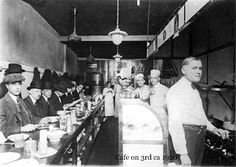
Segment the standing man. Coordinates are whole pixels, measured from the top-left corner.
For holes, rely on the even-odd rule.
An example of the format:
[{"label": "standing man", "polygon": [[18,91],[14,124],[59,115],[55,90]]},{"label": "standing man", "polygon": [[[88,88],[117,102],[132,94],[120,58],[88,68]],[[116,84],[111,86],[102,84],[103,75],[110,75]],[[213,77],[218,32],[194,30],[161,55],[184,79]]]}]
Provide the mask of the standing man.
[{"label": "standing man", "polygon": [[161,113],[165,113],[166,109],[166,97],[168,90],[168,88],[162,84],[160,82],[160,71],[158,70],[151,70],[150,75],[150,80],[152,87],[150,89],[150,104],[157,112]]},{"label": "standing man", "polygon": [[122,81],[121,76],[117,76],[116,84],[114,86],[115,100],[115,117],[117,117],[119,113],[120,107],[119,103],[120,103],[119,97],[120,99],[119,95],[120,97],[120,93],[122,89],[121,83]]},{"label": "standing man", "polygon": [[135,92],[136,96],[137,94],[139,98],[143,101],[147,103],[149,103],[150,94],[150,90],[149,86],[145,84],[144,75],[140,73],[141,74],[137,74],[136,77],[135,77],[138,88],[136,88],[134,92]]},{"label": "standing man", "polygon": [[21,92],[22,86],[22,81],[26,80],[25,79],[21,74],[8,74],[3,78],[3,82],[8,90],[7,94],[1,99],[0,100],[0,131],[2,131],[5,136],[12,135],[10,134],[26,131],[31,131],[35,130],[35,125],[32,124],[30,111],[28,111],[28,109],[24,103],[24,102],[19,96]]},{"label": "standing man", "polygon": [[30,111],[32,116],[32,120],[35,124],[39,123],[40,119],[41,119],[40,114],[39,106],[38,101],[41,96],[41,86],[40,81],[34,80],[33,80],[28,88],[27,88],[29,92],[29,94],[24,100],[24,101],[26,105]]},{"label": "standing man", "polygon": [[167,96],[167,104],[169,115],[169,131],[171,135],[174,147],[177,154],[180,154],[180,160],[182,165],[201,165],[202,157],[204,149],[204,146],[206,130],[210,131],[217,135],[222,136],[223,139],[228,137],[228,131],[220,129],[218,129],[211,124],[208,120],[203,109],[202,102],[198,91],[193,84],[200,81],[202,74],[202,63],[200,59],[195,57],[187,57],[182,63],[182,69],[183,77],[169,89]]}]

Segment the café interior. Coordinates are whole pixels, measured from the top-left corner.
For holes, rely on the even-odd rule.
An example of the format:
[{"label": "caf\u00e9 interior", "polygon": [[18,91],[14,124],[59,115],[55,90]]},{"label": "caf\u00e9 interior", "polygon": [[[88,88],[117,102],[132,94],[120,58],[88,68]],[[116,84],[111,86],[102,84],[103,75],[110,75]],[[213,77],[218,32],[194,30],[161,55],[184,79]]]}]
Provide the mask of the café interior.
[{"label": "caf\u00e9 interior", "polygon": [[[236,129],[235,116],[235,103],[236,37],[236,1],[232,0],[90,0],[0,0],[0,82],[5,83],[13,78],[7,76],[13,71],[18,69],[17,76],[23,76],[20,94],[21,98],[25,102],[35,88],[43,92],[42,83],[50,83],[51,92],[57,94],[58,90],[67,96],[66,91],[82,91],[68,101],[64,102],[63,98],[58,96],[63,106],[59,109],[55,109],[54,114],[47,114],[41,117],[35,124],[33,130],[11,133],[7,127],[1,127],[4,121],[3,114],[3,104],[0,105],[0,135],[0,165],[14,166],[27,164],[31,166],[44,165],[111,166],[171,166],[177,164],[178,155],[174,153],[167,124],[160,115],[156,114],[150,104],[142,101],[132,91],[117,95],[115,89],[119,76],[123,82],[137,88],[135,76],[142,74],[146,85],[151,86],[150,79],[150,73],[153,69],[160,71],[160,83],[170,89],[182,76],[181,64],[186,57],[198,57],[202,63],[202,77],[197,86],[207,118],[215,127],[228,130],[230,135],[227,139],[223,139],[209,132],[206,133],[202,165],[211,166],[235,166],[235,134]],[[109,107],[104,91],[109,82],[113,93]],[[112,105],[116,113],[112,115],[106,114]],[[6,91],[0,98],[5,97]]]}]

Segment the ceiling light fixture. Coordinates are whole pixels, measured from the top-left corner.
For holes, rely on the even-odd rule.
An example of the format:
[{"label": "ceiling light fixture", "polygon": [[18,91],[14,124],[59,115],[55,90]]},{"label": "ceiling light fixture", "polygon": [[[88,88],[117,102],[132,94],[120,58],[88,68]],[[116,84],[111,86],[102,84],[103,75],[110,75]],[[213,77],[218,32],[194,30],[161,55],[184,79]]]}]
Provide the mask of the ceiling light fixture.
[{"label": "ceiling light fixture", "polygon": [[68,40],[71,41],[80,41],[81,39],[76,33],[76,8],[74,8],[73,11],[74,20],[74,24],[73,33],[72,34],[68,36]]},{"label": "ceiling light fixture", "polygon": [[116,62],[120,62],[120,61],[123,57],[118,53],[119,47],[117,44],[117,51],[116,55],[113,56],[113,58],[114,58]]},{"label": "ceiling light fixture", "polygon": [[88,57],[87,58],[87,62],[92,63],[94,60],[94,58],[92,54],[92,47],[90,47],[90,53]]},{"label": "ceiling light fixture", "polygon": [[118,45],[122,43],[124,36],[125,38],[128,34],[124,31],[121,31],[119,28],[119,0],[117,0],[117,17],[116,22],[117,20],[116,24],[117,22],[116,28],[115,30],[110,32],[108,35],[108,36],[112,38],[113,43],[116,45]]},{"label": "ceiling light fixture", "polygon": [[137,6],[140,6],[140,0],[137,0]]}]

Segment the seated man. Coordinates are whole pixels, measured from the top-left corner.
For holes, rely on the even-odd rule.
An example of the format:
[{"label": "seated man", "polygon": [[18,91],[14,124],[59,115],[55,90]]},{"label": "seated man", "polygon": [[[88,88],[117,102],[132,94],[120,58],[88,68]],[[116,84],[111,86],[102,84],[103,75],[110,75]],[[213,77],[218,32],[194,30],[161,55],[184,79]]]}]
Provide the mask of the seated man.
[{"label": "seated man", "polygon": [[83,90],[83,86],[84,87],[82,83],[79,83],[76,87],[75,91],[73,92],[73,96],[74,100],[76,100],[80,98],[79,93]]},{"label": "seated man", "polygon": [[59,83],[54,85],[54,91],[51,96],[50,101],[50,115],[54,116],[57,115],[57,111],[62,110],[63,110],[63,104],[61,98],[65,93],[66,91],[66,89],[62,82],[60,81]]},{"label": "seated man", "polygon": [[50,102],[51,104],[50,99],[52,94],[52,90],[51,83],[48,81],[43,81],[42,84],[42,95],[38,101],[39,105],[39,115],[41,118],[45,117],[50,116]]},{"label": "seated man", "polygon": [[74,102],[73,101],[72,91],[72,87],[75,86],[70,82],[72,81],[66,80],[62,81],[62,82],[64,85],[66,89],[66,92],[65,93],[61,98],[63,105],[66,104]]},{"label": "seated man", "polygon": [[19,99],[19,94],[21,93],[22,83],[25,79],[21,74],[8,74],[3,78],[3,82],[4,82],[8,90],[7,94],[1,99],[0,100],[0,131],[2,131],[5,136],[7,136],[14,133],[19,133],[22,131],[31,131],[35,130],[35,125],[31,124],[32,122],[32,118],[31,114],[26,106],[24,102],[20,97]]},{"label": "seated man", "polygon": [[[8,69],[5,70],[4,76],[6,76],[6,75],[15,73],[22,74],[22,72],[26,71],[23,69],[22,70],[22,66],[18,64],[13,63],[9,63],[11,64],[8,64]],[[0,99],[5,96],[5,95],[8,91],[8,90],[3,82],[1,82],[0,85]],[[21,97],[21,93],[19,96]]]},{"label": "seated man", "polygon": [[24,101],[26,105],[30,111],[32,116],[32,119],[33,123],[37,124],[40,120],[41,119],[40,114],[38,101],[41,96],[41,86],[40,81],[33,80],[30,85],[27,89],[29,90],[29,94],[24,100]]},{"label": "seated man", "polygon": [[138,88],[135,89],[135,92],[138,97],[143,101],[147,103],[149,103],[150,91],[150,90],[149,86],[145,84],[144,75],[140,73],[141,74],[137,74],[135,78]]}]

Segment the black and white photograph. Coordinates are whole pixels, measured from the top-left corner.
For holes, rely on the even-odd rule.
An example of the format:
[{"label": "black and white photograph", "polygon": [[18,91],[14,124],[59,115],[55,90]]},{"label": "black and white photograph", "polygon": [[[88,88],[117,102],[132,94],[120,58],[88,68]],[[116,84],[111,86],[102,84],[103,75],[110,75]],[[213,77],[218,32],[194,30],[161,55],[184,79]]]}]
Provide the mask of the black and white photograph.
[{"label": "black and white photograph", "polygon": [[236,98],[236,0],[0,0],[0,166],[10,167],[33,166],[52,166],[65,167],[69,166],[88,167],[113,166],[122,167],[153,167],[212,166],[236,166],[236,145],[235,141],[236,133],[235,110]]}]

